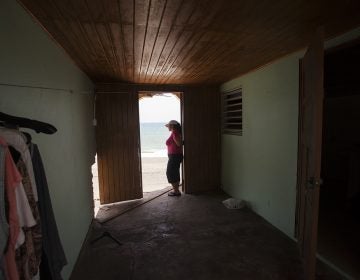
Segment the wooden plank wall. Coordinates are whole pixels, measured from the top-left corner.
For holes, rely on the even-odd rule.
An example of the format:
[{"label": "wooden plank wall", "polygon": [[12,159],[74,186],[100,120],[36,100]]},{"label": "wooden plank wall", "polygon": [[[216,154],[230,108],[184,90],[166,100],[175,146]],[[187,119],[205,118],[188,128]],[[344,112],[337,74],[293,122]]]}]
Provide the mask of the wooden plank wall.
[{"label": "wooden plank wall", "polygon": [[102,204],[134,199],[142,198],[142,193],[140,153],[139,121],[138,102],[137,95],[130,90],[125,92],[97,94],[96,110],[97,126],[96,130],[97,144],[98,169],[99,173],[100,200]]},{"label": "wooden plank wall", "polygon": [[191,88],[185,92],[183,98],[184,102],[183,106],[184,146],[184,169],[185,193],[196,193],[220,188],[221,174],[221,121],[220,114],[221,110],[220,103],[220,90],[216,87],[204,87],[202,88]]}]

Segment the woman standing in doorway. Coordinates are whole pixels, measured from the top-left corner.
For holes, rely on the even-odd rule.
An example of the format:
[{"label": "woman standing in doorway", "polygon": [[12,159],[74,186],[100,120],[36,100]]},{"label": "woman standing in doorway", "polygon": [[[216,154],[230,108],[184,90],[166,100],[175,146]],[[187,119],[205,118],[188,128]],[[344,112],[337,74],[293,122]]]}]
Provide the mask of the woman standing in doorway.
[{"label": "woman standing in doorway", "polygon": [[172,120],[165,125],[171,132],[170,136],[166,142],[168,154],[168,160],[167,169],[166,173],[168,181],[173,187],[173,191],[168,193],[169,196],[180,196],[181,194],[179,189],[180,181],[180,165],[183,159],[182,138],[182,131],[181,126],[176,120]]}]

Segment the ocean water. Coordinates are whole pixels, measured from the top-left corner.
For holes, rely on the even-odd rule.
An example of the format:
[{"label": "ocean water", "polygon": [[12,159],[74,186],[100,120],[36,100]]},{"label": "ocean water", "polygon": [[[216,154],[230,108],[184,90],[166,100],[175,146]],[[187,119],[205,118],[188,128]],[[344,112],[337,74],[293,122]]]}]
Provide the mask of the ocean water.
[{"label": "ocean water", "polygon": [[165,142],[169,138],[170,133],[164,123],[140,123],[141,150],[141,157],[167,157],[167,151]]}]

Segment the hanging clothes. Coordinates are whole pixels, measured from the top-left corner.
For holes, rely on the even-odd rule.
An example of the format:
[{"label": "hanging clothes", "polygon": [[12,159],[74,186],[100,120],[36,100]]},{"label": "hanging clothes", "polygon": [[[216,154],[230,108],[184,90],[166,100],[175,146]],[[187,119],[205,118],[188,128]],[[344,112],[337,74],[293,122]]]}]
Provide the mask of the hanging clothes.
[{"label": "hanging clothes", "polygon": [[18,237],[16,244],[16,249],[22,245],[25,241],[25,235],[23,231],[24,226],[25,227],[31,227],[37,224],[31,210],[31,208],[24,189],[22,182],[21,181],[18,187],[17,187],[15,192],[16,194],[16,198],[17,210],[19,222],[20,229]]},{"label": "hanging clothes", "polygon": [[49,193],[46,175],[41,156],[38,148],[36,144],[30,143],[30,150],[36,183],[37,184],[39,201],[38,203],[40,215],[43,239],[43,253],[40,272],[40,279],[58,280],[62,280],[61,271],[63,267],[67,264],[66,258],[60,239],[52,206],[50,194]]},{"label": "hanging clothes", "polygon": [[25,163],[29,174],[30,179],[35,201],[38,201],[38,199],[36,183],[33,170],[32,162],[30,154],[28,147],[26,143],[26,138],[20,131],[13,129],[11,129],[0,127],[0,135],[7,143],[13,147],[19,152],[20,152],[21,156]]},{"label": "hanging clothes", "polygon": [[18,280],[19,277],[15,260],[15,251],[16,243],[19,233],[20,229],[18,216],[17,212],[16,195],[16,188],[19,187],[22,178],[15,165],[15,164],[7,147],[7,143],[2,139],[0,137],[0,143],[5,149],[5,187],[6,195],[8,206],[8,212],[9,234],[6,251],[4,256],[5,258],[5,273],[6,279],[11,280]]},{"label": "hanging clothes", "polygon": [[21,280],[31,280],[38,273],[41,259],[42,245],[42,240],[40,218],[38,206],[35,200],[28,171],[24,162],[21,157],[16,165],[22,177],[22,183],[24,187],[26,194],[28,200],[31,208],[31,211],[36,221],[35,225],[31,227],[25,227],[23,228],[25,235],[25,241],[23,245],[16,250],[16,259],[19,275]]},{"label": "hanging clothes", "polygon": [[[25,192],[24,187],[20,181],[19,187],[15,189],[16,194],[16,198],[17,208],[19,223],[20,228],[16,244],[16,248],[20,247],[24,243],[25,239],[24,233],[22,229],[24,227],[30,227],[35,226],[36,222],[34,218]],[[24,138],[19,131],[12,129],[0,128],[0,136],[5,143],[14,146],[8,146],[11,156],[15,153],[21,155],[17,160],[20,158],[25,158],[27,162],[27,168],[31,168],[30,174],[32,174],[33,179],[31,180],[35,183],[30,153],[26,144]],[[37,199],[37,189],[34,193],[35,199]],[[34,191],[34,188],[31,190]],[[36,184],[35,187],[36,190]]]},{"label": "hanging clothes", "polygon": [[[0,127],[0,227],[0,248],[1,252],[0,259],[0,280],[35,280],[39,279],[54,280],[62,280],[61,271],[67,262],[58,231],[53,211],[44,168],[37,145],[31,143],[31,134],[27,139],[19,130]],[[45,133],[56,133],[56,127],[50,132],[46,130]],[[36,121],[31,120],[31,128]]]},{"label": "hanging clothes", "polygon": [[5,193],[5,155],[6,151],[4,146],[0,145],[0,255],[0,280],[6,279],[5,278],[5,270],[3,257],[7,243],[8,238],[9,234],[9,226],[7,222],[6,216]]}]

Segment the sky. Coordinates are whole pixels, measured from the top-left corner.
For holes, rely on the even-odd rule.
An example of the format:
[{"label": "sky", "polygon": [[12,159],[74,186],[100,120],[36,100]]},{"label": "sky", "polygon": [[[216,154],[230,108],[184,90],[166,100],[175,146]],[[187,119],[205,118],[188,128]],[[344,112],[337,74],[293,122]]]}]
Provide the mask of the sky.
[{"label": "sky", "polygon": [[160,122],[165,123],[171,120],[176,120],[180,122],[180,100],[175,96],[171,94],[167,94],[163,96],[155,96],[151,98],[144,98],[139,101],[139,107],[140,121],[141,123],[148,122]]}]

